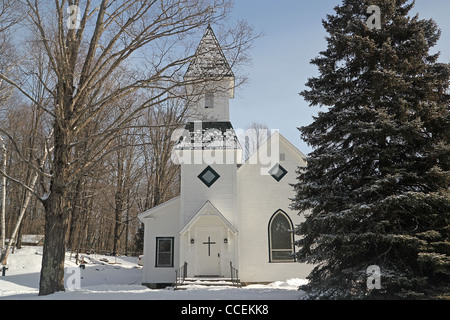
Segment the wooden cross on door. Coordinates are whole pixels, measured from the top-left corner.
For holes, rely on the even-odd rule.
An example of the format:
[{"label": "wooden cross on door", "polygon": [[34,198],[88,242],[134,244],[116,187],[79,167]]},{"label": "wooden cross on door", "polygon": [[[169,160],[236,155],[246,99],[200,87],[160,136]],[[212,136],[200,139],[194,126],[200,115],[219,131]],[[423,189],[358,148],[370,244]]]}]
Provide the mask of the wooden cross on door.
[{"label": "wooden cross on door", "polygon": [[208,242],[203,242],[203,244],[208,245],[208,256],[210,256],[210,248],[211,244],[216,244],[216,242],[211,242],[210,237],[208,237]]}]

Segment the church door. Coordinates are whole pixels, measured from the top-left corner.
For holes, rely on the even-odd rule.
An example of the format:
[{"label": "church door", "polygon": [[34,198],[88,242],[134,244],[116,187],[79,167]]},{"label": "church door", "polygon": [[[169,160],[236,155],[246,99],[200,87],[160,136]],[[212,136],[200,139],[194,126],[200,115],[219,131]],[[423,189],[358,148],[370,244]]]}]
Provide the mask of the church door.
[{"label": "church door", "polygon": [[220,271],[221,267],[220,262],[221,260],[220,255],[221,241],[220,243],[221,235],[221,229],[212,228],[208,228],[204,230],[199,230],[197,240],[197,253],[198,276],[220,276],[221,272]]}]

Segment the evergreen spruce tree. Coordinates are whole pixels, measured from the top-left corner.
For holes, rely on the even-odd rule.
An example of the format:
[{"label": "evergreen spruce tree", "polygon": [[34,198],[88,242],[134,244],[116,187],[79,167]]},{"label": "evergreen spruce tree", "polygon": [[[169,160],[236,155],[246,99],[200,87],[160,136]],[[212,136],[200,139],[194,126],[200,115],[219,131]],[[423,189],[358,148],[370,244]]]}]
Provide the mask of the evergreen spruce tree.
[{"label": "evergreen spruce tree", "polygon": [[[305,289],[310,298],[339,299],[437,298],[450,293],[450,258],[449,139],[450,135],[449,94],[450,65],[437,62],[439,54],[430,54],[430,50],[438,41],[440,32],[435,22],[408,15],[414,4],[407,0],[345,0],[322,22],[326,30],[328,47],[312,61],[320,71],[319,76],[307,80],[308,89],[300,93],[310,105],[326,107],[310,125],[300,128],[303,139],[315,150],[309,154],[307,170],[299,171],[292,208],[301,212],[307,212],[305,222],[296,227],[296,234],[300,236],[297,260],[316,264]],[[371,5],[378,5],[381,13],[381,29],[369,29],[367,9]],[[367,268],[373,265],[379,266],[381,273],[379,291],[368,284]]]}]

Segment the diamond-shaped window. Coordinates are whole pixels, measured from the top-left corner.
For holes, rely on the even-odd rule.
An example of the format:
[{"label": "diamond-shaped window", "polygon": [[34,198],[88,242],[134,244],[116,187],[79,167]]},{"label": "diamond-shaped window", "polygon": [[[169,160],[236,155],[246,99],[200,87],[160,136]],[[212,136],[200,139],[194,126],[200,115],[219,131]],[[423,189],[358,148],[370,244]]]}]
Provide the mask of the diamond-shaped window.
[{"label": "diamond-shaped window", "polygon": [[220,175],[213,169],[209,166],[203,171],[198,176],[198,177],[208,188],[212,186],[220,177]]},{"label": "diamond-shaped window", "polygon": [[275,180],[279,182],[284,176],[288,173],[286,169],[283,168],[280,164],[276,164],[269,172],[269,173]]}]

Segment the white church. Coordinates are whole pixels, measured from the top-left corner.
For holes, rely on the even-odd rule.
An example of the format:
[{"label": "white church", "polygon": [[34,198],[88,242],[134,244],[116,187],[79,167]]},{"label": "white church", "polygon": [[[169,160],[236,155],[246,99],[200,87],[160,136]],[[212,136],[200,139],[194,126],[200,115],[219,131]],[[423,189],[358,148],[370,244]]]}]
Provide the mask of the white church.
[{"label": "white church", "polygon": [[314,266],[295,262],[294,228],[305,218],[289,208],[295,193],[291,184],[296,183],[296,172],[299,167],[306,167],[305,156],[297,148],[278,132],[274,132],[260,148],[242,164],[242,148],[230,121],[229,102],[234,96],[234,75],[212,30],[209,26],[199,44],[196,58],[190,65],[185,75],[188,85],[186,91],[200,97],[189,106],[191,116],[183,131],[173,153],[181,168],[181,188],[180,196],[140,214],[139,219],[144,225],[143,284],[152,288],[171,286],[182,278],[223,278],[238,277],[243,284],[265,283],[293,278],[306,278]]}]

